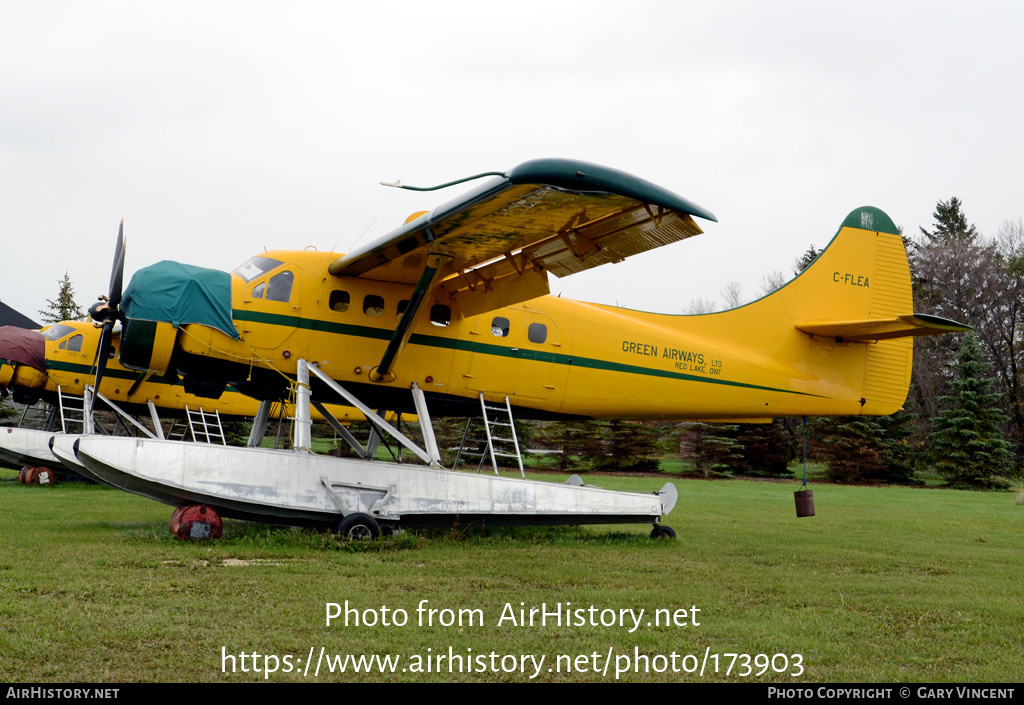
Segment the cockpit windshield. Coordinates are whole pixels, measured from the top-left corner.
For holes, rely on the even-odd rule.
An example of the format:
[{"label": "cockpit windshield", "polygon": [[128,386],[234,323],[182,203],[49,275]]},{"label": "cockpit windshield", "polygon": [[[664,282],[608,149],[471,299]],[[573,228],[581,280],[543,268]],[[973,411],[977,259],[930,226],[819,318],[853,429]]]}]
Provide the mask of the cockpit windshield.
[{"label": "cockpit windshield", "polygon": [[233,273],[238,275],[247,283],[259,276],[283,264],[281,261],[266,257],[257,256],[252,258],[242,265],[234,270]]},{"label": "cockpit windshield", "polygon": [[74,332],[76,328],[63,324],[55,324],[42,331],[43,336],[48,340],[55,341],[70,333]]}]

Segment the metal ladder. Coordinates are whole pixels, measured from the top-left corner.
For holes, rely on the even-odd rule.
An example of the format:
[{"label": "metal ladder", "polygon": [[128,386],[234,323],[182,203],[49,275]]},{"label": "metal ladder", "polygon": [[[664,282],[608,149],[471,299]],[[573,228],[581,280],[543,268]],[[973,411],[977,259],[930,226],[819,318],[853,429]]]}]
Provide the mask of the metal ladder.
[{"label": "metal ladder", "polygon": [[87,432],[86,423],[86,406],[85,397],[68,394],[58,385],[58,409],[62,433],[81,434]]},{"label": "metal ladder", "polygon": [[[469,438],[476,416],[468,419],[458,454],[453,469],[457,467],[462,456],[480,457],[477,472],[481,470],[484,459],[489,456],[495,473],[498,474],[498,458],[516,458],[521,477],[526,478],[509,399],[506,395],[504,406],[496,406],[485,401],[483,393],[479,394],[485,438]],[[478,451],[466,450],[467,443],[477,444]],[[503,437],[510,434],[511,438]]]},{"label": "metal ladder", "polygon": [[202,407],[195,410],[185,405],[186,418],[179,428],[179,420],[175,419],[166,436],[167,440],[186,440],[186,436],[190,436],[192,441],[213,444],[227,445],[218,410],[206,413]]}]

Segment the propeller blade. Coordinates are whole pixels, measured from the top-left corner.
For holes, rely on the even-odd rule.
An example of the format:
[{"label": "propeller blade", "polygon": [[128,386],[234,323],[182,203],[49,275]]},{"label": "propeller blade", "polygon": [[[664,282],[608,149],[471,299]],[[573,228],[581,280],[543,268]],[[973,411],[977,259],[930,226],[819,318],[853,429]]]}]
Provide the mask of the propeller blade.
[{"label": "propeller blade", "polygon": [[96,368],[96,372],[94,382],[94,390],[100,392],[100,386],[105,370],[111,348],[113,321],[102,325],[101,335],[97,353]]},{"label": "propeller blade", "polygon": [[122,218],[120,224],[111,273],[108,297],[109,299],[108,303],[111,308],[117,308],[121,302],[125,254],[124,222]]}]

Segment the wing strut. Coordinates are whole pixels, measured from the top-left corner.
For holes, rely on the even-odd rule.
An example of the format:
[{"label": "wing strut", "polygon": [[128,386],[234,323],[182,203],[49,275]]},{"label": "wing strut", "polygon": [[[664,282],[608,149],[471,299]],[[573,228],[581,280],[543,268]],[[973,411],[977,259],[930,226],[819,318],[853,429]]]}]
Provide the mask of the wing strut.
[{"label": "wing strut", "polygon": [[431,254],[427,259],[427,264],[413,292],[380,362],[376,369],[370,372],[370,380],[377,382],[383,382],[390,381],[392,368],[397,357],[404,347],[410,336],[416,319],[428,294],[433,288],[444,265],[453,258],[449,255],[437,254]]}]

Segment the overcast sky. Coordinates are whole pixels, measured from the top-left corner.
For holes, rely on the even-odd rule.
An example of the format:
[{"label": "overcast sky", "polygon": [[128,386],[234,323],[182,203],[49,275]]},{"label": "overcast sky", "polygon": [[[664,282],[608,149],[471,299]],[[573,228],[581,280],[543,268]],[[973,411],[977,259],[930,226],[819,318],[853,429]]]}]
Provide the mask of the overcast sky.
[{"label": "overcast sky", "polygon": [[553,294],[678,314],[695,298],[719,299],[728,281],[740,281],[745,298],[754,298],[763,275],[775,269],[790,275],[793,261],[811,244],[825,246],[848,211],[865,204],[880,207],[910,234],[930,224],[936,201],[959,195],[968,217],[986,236],[1024,215],[1024,79],[1024,2],[563,2],[467,3],[53,2],[0,0],[0,300],[36,319],[67,270],[83,308],[106,289],[118,222],[124,216],[128,241],[126,273],[166,258],[228,271],[265,247],[343,251],[398,226],[410,212],[430,209],[459,192],[411,193],[377,185],[382,180],[425,186],[542,157],[573,157],[632,172],[698,203],[718,216],[701,237],[552,283]]}]

